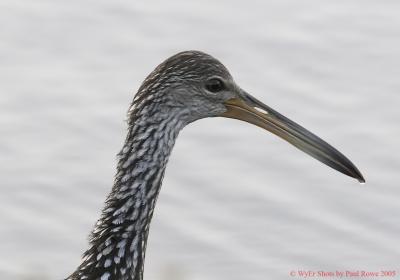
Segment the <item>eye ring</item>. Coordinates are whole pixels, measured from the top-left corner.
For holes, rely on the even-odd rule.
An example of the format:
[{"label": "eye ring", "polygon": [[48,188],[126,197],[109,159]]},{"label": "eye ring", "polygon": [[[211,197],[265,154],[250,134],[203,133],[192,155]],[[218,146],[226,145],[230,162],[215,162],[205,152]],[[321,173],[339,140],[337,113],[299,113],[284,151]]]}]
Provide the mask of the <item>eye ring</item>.
[{"label": "eye ring", "polygon": [[212,78],[207,81],[205,86],[207,90],[213,93],[216,93],[221,91],[225,89],[225,86],[222,80],[218,78]]}]

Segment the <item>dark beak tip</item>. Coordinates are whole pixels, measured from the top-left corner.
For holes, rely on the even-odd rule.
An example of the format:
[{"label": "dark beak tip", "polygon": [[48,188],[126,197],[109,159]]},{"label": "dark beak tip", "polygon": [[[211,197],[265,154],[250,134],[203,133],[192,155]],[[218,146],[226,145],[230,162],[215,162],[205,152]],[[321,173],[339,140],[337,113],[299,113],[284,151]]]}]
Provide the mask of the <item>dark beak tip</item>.
[{"label": "dark beak tip", "polygon": [[361,184],[365,184],[366,182],[366,181],[363,176],[359,171],[356,177],[353,178],[356,178],[359,182]]},{"label": "dark beak tip", "polygon": [[349,174],[348,175],[356,179],[357,179],[360,184],[365,184],[366,182],[365,178],[363,176],[359,170],[353,165],[352,165],[353,167],[351,169],[351,173]]}]

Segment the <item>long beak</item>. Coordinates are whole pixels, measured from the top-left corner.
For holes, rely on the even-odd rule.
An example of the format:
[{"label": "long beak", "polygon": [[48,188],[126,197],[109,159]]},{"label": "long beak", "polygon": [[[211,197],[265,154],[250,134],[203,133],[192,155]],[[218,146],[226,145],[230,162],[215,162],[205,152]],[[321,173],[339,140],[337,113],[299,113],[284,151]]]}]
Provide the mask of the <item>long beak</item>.
[{"label": "long beak", "polygon": [[365,181],[362,175],[355,165],[341,153],[333,147],[318,137],[301,126],[292,121],[261,102],[250,95],[242,91],[241,96],[226,101],[225,104],[227,111],[220,116],[224,117],[238,119],[255,125],[265,129],[275,134],[316,159],[336,170],[340,172],[356,179],[363,184]]}]

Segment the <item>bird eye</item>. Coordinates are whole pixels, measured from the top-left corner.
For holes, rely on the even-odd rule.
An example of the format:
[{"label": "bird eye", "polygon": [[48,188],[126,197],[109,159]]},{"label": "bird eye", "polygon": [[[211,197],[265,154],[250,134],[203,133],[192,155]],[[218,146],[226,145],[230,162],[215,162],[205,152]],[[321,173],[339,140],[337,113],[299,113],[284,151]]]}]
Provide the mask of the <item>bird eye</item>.
[{"label": "bird eye", "polygon": [[220,79],[214,78],[209,80],[206,83],[206,89],[209,91],[214,93],[222,91],[224,88],[224,84]]}]

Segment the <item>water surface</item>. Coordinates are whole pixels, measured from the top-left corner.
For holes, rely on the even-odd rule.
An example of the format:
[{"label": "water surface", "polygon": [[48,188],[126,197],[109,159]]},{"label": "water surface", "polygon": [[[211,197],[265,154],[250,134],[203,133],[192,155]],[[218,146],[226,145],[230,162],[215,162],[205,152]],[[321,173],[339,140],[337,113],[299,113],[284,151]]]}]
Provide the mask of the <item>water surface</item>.
[{"label": "water surface", "polygon": [[145,76],[161,61],[179,51],[190,49],[203,50],[220,59],[230,70],[239,85],[267,104],[324,138],[353,160],[366,177],[367,184],[363,185],[326,167],[274,136],[244,123],[226,119],[206,119],[190,125],[181,133],[171,157],[151,228],[145,271],[145,279],[251,279],[289,279],[289,271],[298,269],[335,270],[399,270],[400,250],[399,157],[400,117],[399,108],[400,22],[398,1],[349,0],[345,1],[248,1],[238,4],[227,1],[150,1],[139,3],[128,1],[19,1],[3,0],[0,5],[0,191],[0,279],[62,279],[75,269],[87,244],[87,237],[112,186],[117,154],[125,137],[128,104]]}]

